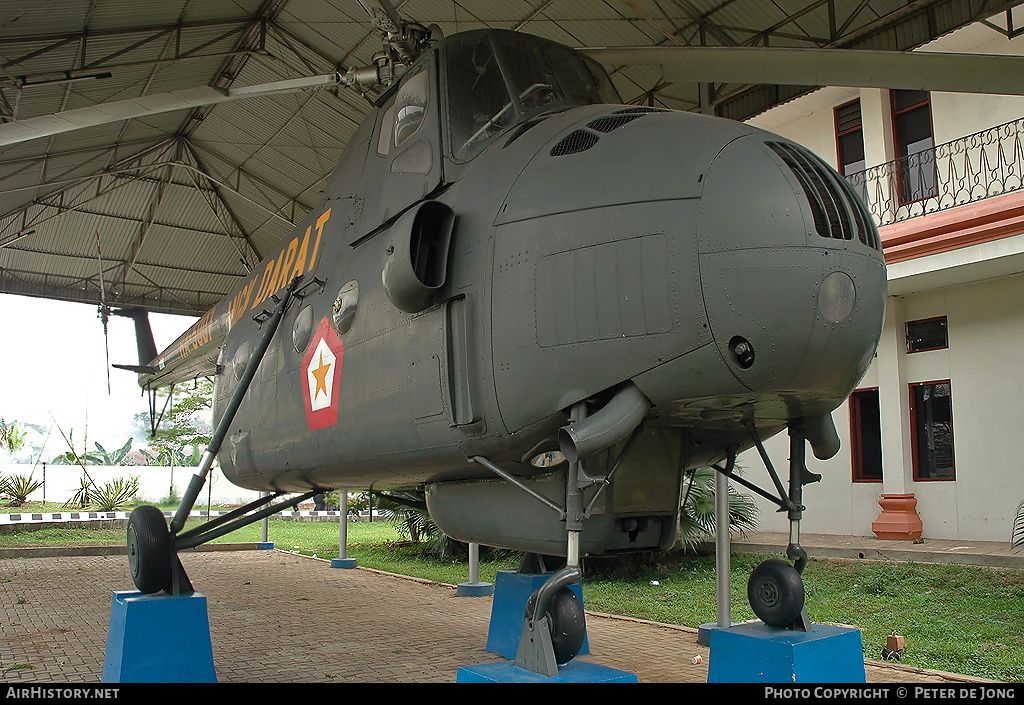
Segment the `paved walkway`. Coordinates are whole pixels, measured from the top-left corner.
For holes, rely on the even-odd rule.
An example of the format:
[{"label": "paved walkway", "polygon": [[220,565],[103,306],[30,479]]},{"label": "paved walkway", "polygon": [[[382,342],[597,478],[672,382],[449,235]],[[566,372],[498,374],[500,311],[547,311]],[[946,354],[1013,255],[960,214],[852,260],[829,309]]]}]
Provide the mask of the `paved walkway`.
[{"label": "paved walkway", "polygon": [[[181,559],[194,583],[207,596],[215,666],[219,682],[455,682],[459,666],[496,662],[500,658],[485,651],[491,598],[457,597],[453,588],[364,569],[332,569],[328,562],[279,551],[184,552]],[[0,559],[0,672],[5,683],[54,682],[95,683],[101,678],[113,592],[133,589],[124,555],[80,555]],[[642,683],[706,683],[710,653],[696,642],[696,630],[590,613],[587,620],[591,654],[581,659],[635,673]],[[866,667],[868,683],[977,683],[977,679],[867,660]]]}]

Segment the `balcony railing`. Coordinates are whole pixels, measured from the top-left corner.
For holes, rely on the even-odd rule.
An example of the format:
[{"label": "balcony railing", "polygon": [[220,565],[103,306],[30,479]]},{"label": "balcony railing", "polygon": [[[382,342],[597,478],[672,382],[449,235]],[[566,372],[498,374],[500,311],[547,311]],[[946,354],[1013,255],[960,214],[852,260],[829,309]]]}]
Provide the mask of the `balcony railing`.
[{"label": "balcony railing", "polygon": [[984,199],[1024,188],[1024,118],[1015,120],[845,177],[868,206],[878,227]]}]

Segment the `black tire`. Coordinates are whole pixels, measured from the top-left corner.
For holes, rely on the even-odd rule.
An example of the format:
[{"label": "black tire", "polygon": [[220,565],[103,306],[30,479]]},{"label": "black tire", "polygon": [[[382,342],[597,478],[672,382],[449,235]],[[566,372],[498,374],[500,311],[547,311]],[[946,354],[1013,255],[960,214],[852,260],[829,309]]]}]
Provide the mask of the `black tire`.
[{"label": "black tire", "polygon": [[[585,614],[581,603],[576,594],[568,587],[563,587],[550,600],[546,611],[556,663],[563,666],[577,656],[582,648],[586,634]],[[531,619],[537,599],[537,590],[528,599],[525,611],[525,619]]]},{"label": "black tire", "polygon": [[773,627],[789,627],[798,619],[804,606],[805,596],[803,584],[799,572],[785,561],[778,559],[770,559],[761,563],[752,571],[748,584],[748,599],[755,614],[766,624]]},{"label": "black tire", "polygon": [[167,524],[162,512],[156,507],[144,505],[133,510],[129,517],[127,528],[127,540],[129,567],[133,581],[140,592],[144,594],[152,594],[169,588],[171,580],[171,570],[172,546]]}]

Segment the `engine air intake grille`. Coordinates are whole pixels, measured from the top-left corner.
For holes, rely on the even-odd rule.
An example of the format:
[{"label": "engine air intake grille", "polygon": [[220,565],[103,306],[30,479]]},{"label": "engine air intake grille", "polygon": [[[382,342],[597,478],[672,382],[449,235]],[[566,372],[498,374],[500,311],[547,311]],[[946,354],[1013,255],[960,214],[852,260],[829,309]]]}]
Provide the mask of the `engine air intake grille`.
[{"label": "engine air intake grille", "polygon": [[598,136],[584,130],[577,129],[558,142],[549,152],[552,157],[567,155],[584,151],[596,145],[599,140]]},{"label": "engine air intake grille", "polygon": [[844,240],[852,240],[855,234],[860,242],[880,251],[880,244],[865,207],[844,179],[834,177],[829,167],[811,152],[795,144],[780,142],[766,142],[767,146],[778,155],[794,174],[805,193],[811,210],[816,232],[823,237]]},{"label": "engine air intake grille", "polygon": [[628,114],[612,115],[599,118],[588,123],[587,127],[599,132],[608,133],[617,128],[639,118],[643,117],[646,113],[630,113]]}]

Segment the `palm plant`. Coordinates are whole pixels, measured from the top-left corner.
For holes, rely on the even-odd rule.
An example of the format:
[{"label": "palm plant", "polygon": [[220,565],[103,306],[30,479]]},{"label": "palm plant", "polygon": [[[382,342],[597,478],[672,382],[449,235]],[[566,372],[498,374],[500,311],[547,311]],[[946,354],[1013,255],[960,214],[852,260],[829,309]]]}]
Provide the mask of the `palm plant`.
[{"label": "palm plant", "polygon": [[[52,428],[48,432],[36,456],[31,472],[28,476],[18,475],[7,478],[0,476],[0,495],[8,495],[11,500],[8,506],[13,507],[23,506],[29,495],[44,485],[44,480],[34,480],[34,473],[40,461]],[[23,433],[20,440],[24,440]]]},{"label": "palm plant", "polygon": [[0,495],[5,495],[10,497],[9,507],[20,507],[25,503],[29,495],[43,485],[42,480],[37,480],[31,475],[16,475],[8,478],[0,477]]},{"label": "palm plant", "polygon": [[423,492],[407,491],[395,491],[385,494],[373,493],[378,500],[378,507],[385,520],[395,521],[401,533],[409,537],[412,542],[419,543],[424,539],[432,540],[431,551],[442,559],[455,548],[457,542],[444,534],[432,519],[427,510]]},{"label": "palm plant", "polygon": [[91,503],[98,511],[115,511],[132,501],[140,490],[140,478],[135,475],[128,478],[115,478],[109,482],[96,488],[91,495]]},{"label": "palm plant", "polygon": [[[690,475],[684,494],[684,504],[680,519],[680,536],[686,547],[694,548],[715,537],[716,529],[715,471],[710,468],[699,468]],[[729,490],[729,525],[731,531],[742,533],[756,528],[758,510],[753,499],[736,491],[731,484]]]}]

